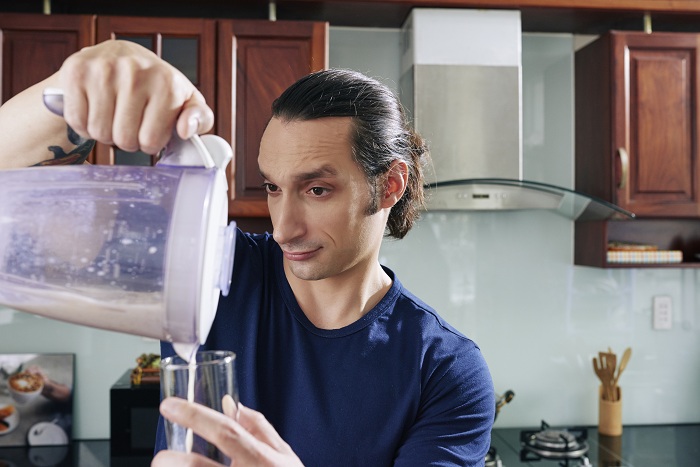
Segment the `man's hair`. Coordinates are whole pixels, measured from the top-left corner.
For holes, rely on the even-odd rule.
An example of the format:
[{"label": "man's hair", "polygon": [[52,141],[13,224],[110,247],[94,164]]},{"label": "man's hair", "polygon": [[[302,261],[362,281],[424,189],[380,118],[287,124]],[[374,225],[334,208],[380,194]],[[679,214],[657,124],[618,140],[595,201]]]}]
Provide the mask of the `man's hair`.
[{"label": "man's hair", "polygon": [[377,213],[379,200],[385,189],[382,182],[394,159],[404,161],[409,169],[407,187],[401,199],[392,207],[387,223],[388,236],[402,238],[408,233],[424,204],[423,177],[423,167],[429,159],[429,153],[425,142],[409,125],[402,107],[396,95],[387,87],[378,81],[355,71],[339,69],[331,69],[313,73],[302,78],[288,88],[272,103],[272,117],[287,121],[302,121],[330,117],[351,117],[353,128],[352,152],[354,158],[365,174],[370,187],[372,201],[367,214]]}]

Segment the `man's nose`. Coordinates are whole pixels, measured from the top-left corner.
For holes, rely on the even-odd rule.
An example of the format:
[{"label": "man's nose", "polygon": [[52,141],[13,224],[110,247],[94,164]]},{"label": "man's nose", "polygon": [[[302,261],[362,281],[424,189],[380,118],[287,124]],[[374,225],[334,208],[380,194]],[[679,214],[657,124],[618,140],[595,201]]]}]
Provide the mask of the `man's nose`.
[{"label": "man's nose", "polygon": [[276,202],[270,204],[270,211],[273,228],[273,237],[278,244],[284,244],[291,243],[303,237],[306,232],[302,206],[299,201],[289,196],[282,195]]}]

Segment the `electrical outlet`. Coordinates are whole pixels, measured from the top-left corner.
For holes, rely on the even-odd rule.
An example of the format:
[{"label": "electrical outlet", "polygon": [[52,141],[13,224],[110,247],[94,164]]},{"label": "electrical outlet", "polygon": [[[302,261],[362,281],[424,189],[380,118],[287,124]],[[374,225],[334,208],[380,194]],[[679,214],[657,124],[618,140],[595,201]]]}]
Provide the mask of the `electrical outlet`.
[{"label": "electrical outlet", "polygon": [[672,301],[670,296],[655,296],[653,299],[653,329],[658,330],[667,330],[672,329]]}]

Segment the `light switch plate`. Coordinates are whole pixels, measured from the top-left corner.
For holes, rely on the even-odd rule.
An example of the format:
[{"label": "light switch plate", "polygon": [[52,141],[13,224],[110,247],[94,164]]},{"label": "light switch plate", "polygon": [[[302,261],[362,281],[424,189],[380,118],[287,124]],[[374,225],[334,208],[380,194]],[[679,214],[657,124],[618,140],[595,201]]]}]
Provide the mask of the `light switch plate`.
[{"label": "light switch plate", "polygon": [[655,296],[653,299],[653,329],[658,330],[667,330],[672,329],[672,301],[670,296]]}]

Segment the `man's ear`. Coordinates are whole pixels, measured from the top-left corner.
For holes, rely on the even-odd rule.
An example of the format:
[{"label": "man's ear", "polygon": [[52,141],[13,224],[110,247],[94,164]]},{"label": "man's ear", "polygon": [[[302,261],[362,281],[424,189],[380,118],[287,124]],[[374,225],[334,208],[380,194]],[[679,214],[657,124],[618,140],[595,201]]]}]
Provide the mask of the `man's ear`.
[{"label": "man's ear", "polygon": [[385,175],[384,192],[382,195],[380,204],[381,208],[391,208],[398,202],[403,195],[406,189],[408,180],[408,166],[404,161],[398,160],[394,160],[391,164],[389,169]]}]

